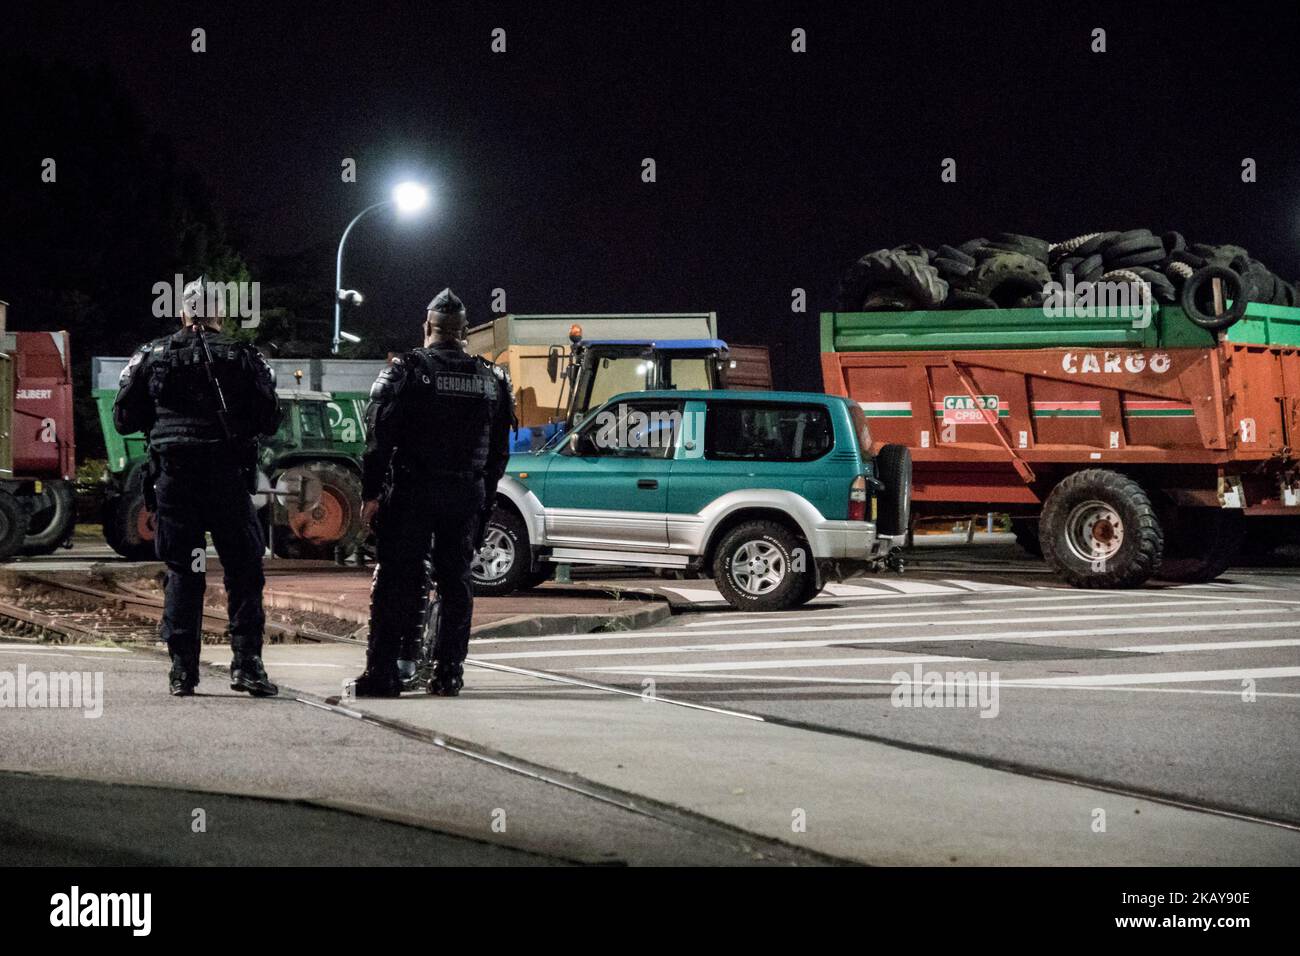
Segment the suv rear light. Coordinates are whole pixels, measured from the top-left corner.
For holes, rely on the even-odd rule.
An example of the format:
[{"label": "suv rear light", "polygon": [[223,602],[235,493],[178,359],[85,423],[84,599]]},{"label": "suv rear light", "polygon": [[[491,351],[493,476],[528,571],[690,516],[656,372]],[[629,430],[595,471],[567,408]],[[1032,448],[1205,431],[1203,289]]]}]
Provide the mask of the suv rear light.
[{"label": "suv rear light", "polygon": [[860,475],[851,482],[848,505],[848,519],[854,521],[866,520],[867,511],[868,489],[866,478]]}]

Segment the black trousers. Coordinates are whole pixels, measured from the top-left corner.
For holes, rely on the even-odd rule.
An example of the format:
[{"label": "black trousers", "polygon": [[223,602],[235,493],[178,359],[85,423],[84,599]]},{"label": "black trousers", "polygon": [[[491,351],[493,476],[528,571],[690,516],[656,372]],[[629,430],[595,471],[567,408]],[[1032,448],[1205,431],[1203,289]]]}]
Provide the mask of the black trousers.
[{"label": "black trousers", "polygon": [[473,605],[471,569],[479,518],[485,495],[481,478],[432,478],[409,472],[399,472],[381,502],[377,523],[377,565],[373,577],[369,644],[371,668],[392,672],[401,650],[418,647],[419,634],[428,595],[430,565],[442,601],[434,653],[437,662],[461,664],[467,655]]},{"label": "black trousers", "polygon": [[264,625],[263,596],[263,533],[243,478],[227,451],[198,449],[169,452],[162,456],[162,471],[154,484],[157,499],[156,546],[158,556],[167,566],[162,634],[171,653],[197,659],[201,642],[201,622],[205,588],[206,532],[210,532],[222,564],[227,595],[232,651],[238,655],[261,655]]}]

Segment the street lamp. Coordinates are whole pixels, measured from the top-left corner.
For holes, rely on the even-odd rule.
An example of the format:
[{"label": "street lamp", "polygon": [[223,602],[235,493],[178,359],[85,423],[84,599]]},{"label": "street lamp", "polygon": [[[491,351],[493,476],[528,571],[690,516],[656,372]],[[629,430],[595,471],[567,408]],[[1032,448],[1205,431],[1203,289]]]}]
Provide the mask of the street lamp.
[{"label": "street lamp", "polygon": [[[340,240],[336,262],[336,277],[334,303],[334,327],[332,345],[332,354],[338,354],[341,342],[345,338],[341,334],[341,305],[345,290],[342,289],[342,262],[344,247],[348,236],[357,222],[370,212],[388,205],[394,205],[399,215],[407,216],[412,215],[424,209],[430,202],[429,188],[417,182],[407,181],[398,184],[394,189],[390,198],[372,205],[364,209],[353,218],[344,231]],[[354,293],[357,303],[361,296]]]}]

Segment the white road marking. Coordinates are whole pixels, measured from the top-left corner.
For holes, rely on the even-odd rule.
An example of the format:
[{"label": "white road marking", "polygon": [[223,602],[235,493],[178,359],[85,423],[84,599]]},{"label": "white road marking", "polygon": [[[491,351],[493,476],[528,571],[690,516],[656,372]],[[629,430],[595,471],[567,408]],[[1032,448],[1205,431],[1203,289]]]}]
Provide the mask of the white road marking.
[{"label": "white road marking", "polygon": [[720,592],[714,589],[704,588],[670,587],[665,586],[661,589],[677,595],[682,598],[693,603],[725,601]]},{"label": "white road marking", "polygon": [[[975,622],[981,624],[1017,623],[1022,624],[1116,619],[1129,620],[1151,618],[1213,616],[1217,617],[1256,614],[1273,614],[1284,613],[1283,609],[1257,608],[1230,609],[1217,607],[1211,609],[1188,611],[1165,611],[1117,616],[1102,613],[1009,618],[1004,621]],[[856,621],[840,624],[824,624],[804,626],[779,626],[744,629],[743,634],[782,634],[825,633],[853,630],[873,630],[895,628],[928,626],[928,620],[910,622],[873,620]],[[714,625],[714,630],[690,631],[691,636],[731,636],[740,633],[736,628]],[[649,638],[683,636],[683,629],[634,632],[634,636]],[[924,617],[962,615],[965,611],[955,610],[944,612],[931,612]],[[1287,623],[1300,631],[1300,621]]]},{"label": "white road marking", "polygon": [[[629,668],[625,669],[605,668],[606,672],[643,676],[677,677],[683,680],[696,679],[713,682],[724,680],[770,683],[812,683],[850,685],[897,685],[893,679],[810,676],[806,675],[769,675],[717,673],[687,674],[662,672],[657,669]],[[1190,694],[1241,697],[1241,691],[1177,687],[1095,685],[1063,685],[1052,683],[1022,683],[1009,688],[1016,690],[1054,689],[1077,691],[1102,691],[1140,693]],[[1255,697],[1300,699],[1300,693],[1257,691]],[[1006,689],[1002,686],[1010,682],[999,681],[999,690]]]},{"label": "white road marking", "polygon": [[19,653],[24,650],[29,652],[38,653],[57,652],[69,654],[92,653],[130,653],[127,649],[115,647],[106,647],[76,644],[68,645],[10,643],[2,643],[0,647],[0,653]]},{"label": "white road marking", "polygon": [[831,582],[826,585],[822,594],[829,594],[836,597],[871,596],[886,594],[897,594],[880,588],[863,585],[848,584],[840,582]]},{"label": "white road marking", "polygon": [[962,589],[977,592],[1000,591],[1023,591],[1034,590],[1030,586],[1014,585],[990,582],[983,582],[960,579],[943,579],[944,582]]},{"label": "white road marking", "polygon": [[353,667],[356,665],[347,665],[328,663],[284,661],[264,659],[263,663],[266,667],[281,668],[288,668],[292,667],[303,668],[321,668],[340,669]]},{"label": "white road marking", "polygon": [[[605,648],[586,648],[475,654],[476,659],[489,660],[622,656],[642,654],[668,654],[754,650],[798,649],[854,644],[892,644],[901,643],[1006,640],[1023,641],[1038,638],[1104,637],[1108,636],[1243,630],[1296,629],[1300,626],[1293,622],[1250,622],[1166,625],[1030,631],[1020,630],[897,637],[856,637],[827,639],[721,643],[689,645],[655,645],[640,647]],[[806,629],[813,631],[861,630],[862,624]],[[925,626],[923,621],[916,624],[897,624],[890,627]],[[666,632],[655,636],[680,636],[680,632]]]},{"label": "white road marking", "polygon": [[1151,654],[1189,652],[1212,650],[1233,650],[1300,646],[1300,640],[1280,639],[1272,640],[1238,641],[1153,645],[1138,645],[1123,647],[1109,648],[1108,650]]},{"label": "white road marking", "polygon": [[[956,662],[974,662],[982,659],[963,657],[906,655],[897,657],[782,660],[767,660],[655,665],[655,672],[665,674],[706,673],[718,670],[759,670],[785,667],[802,668],[814,668],[845,665],[858,666],[888,665],[893,666],[923,663]],[[608,667],[585,667],[576,669],[582,671],[626,671],[624,666]]]},{"label": "white road marking", "polygon": [[[861,612],[854,609],[853,613],[825,614],[800,614],[796,617],[788,617],[782,619],[804,621],[827,620],[839,621],[863,619],[868,620],[879,620],[883,618],[924,617],[928,618],[959,615],[1005,613],[1019,610],[1032,611],[1042,608],[963,608],[939,611],[915,611]],[[1107,605],[1105,611],[1153,607],[1173,607],[1188,608],[1187,600],[1169,600],[1165,601],[1145,601]],[[716,621],[703,621],[684,624],[686,628],[716,627]],[[1084,604],[1062,610],[1087,610],[1091,605]],[[1038,620],[1056,620],[1069,619],[1057,616]],[[1004,621],[992,621],[989,623],[1004,623],[1014,619],[1009,617]],[[1114,615],[1123,618],[1143,615]],[[1233,613],[1227,610],[1218,613]],[[1280,614],[1282,609],[1276,609]],[[1104,617],[1113,615],[1099,615]]]},{"label": "white road marking", "polygon": [[1120,686],[1138,684],[1205,682],[1235,680],[1250,678],[1258,679],[1300,677],[1300,667],[1264,667],[1209,671],[1195,671],[1151,673],[1078,675],[1044,680],[1040,678],[1000,680],[999,685],[1029,685],[1058,687],[1092,685]]},{"label": "white road marking", "polygon": [[901,579],[878,582],[884,587],[892,589],[904,594],[916,594],[961,593],[954,588],[922,581],[905,580]]}]

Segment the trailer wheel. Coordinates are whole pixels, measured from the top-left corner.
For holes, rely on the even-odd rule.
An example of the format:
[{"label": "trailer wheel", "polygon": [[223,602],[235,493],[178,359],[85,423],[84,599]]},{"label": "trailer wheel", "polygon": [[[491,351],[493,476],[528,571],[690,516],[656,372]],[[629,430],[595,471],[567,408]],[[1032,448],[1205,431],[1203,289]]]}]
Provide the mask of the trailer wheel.
[{"label": "trailer wheel", "polygon": [[1017,545],[1032,557],[1043,558],[1043,548],[1040,540],[1039,519],[1035,517],[1012,517],[1010,523],[1012,532],[1015,536]]},{"label": "trailer wheel", "polygon": [[6,559],[17,553],[22,544],[28,523],[28,517],[21,503],[7,491],[0,491],[0,560]]},{"label": "trailer wheel", "polygon": [[[1205,329],[1215,331],[1227,328],[1244,315],[1247,303],[1245,280],[1230,268],[1220,265],[1207,265],[1193,273],[1183,284],[1179,298],[1181,307],[1191,321]],[[1213,303],[1212,282],[1216,277],[1222,281],[1223,299],[1232,299],[1232,305],[1219,315],[1212,314]]]},{"label": "trailer wheel", "polygon": [[1129,588],[1141,585],[1157,571],[1163,555],[1164,540],[1162,528],[1151,500],[1135,480],[1105,469],[1087,469],[1067,476],[1049,494],[1040,517],[1041,541],[1046,562],[1072,586],[1090,588]]},{"label": "trailer wheel", "polygon": [[35,508],[30,517],[26,535],[22,544],[22,553],[29,555],[42,555],[52,553],[66,541],[75,525],[76,519],[73,490],[70,482],[58,480],[43,482],[42,493],[35,498]]},{"label": "trailer wheel", "polygon": [[875,460],[878,476],[886,487],[877,498],[876,526],[880,535],[901,535],[907,532],[910,516],[912,477],[912,461],[909,447],[897,444],[885,444],[877,454]]},{"label": "trailer wheel", "polygon": [[1184,583],[1206,583],[1222,575],[1236,558],[1240,550],[1245,530],[1245,520],[1241,511],[1213,508],[1183,508],[1177,510],[1167,523],[1165,555],[1156,576],[1160,580]]}]

